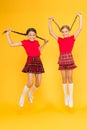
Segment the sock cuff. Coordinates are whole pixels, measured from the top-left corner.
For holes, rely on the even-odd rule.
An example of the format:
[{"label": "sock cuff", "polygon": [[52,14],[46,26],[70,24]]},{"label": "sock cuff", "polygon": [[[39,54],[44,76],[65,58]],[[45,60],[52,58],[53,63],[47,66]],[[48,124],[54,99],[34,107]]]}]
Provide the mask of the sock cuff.
[{"label": "sock cuff", "polygon": [[62,83],[62,86],[65,87],[68,85],[66,83]]},{"label": "sock cuff", "polygon": [[74,83],[69,83],[68,86],[74,86]]},{"label": "sock cuff", "polygon": [[24,90],[28,90],[29,89],[27,85],[25,85],[24,88]]}]

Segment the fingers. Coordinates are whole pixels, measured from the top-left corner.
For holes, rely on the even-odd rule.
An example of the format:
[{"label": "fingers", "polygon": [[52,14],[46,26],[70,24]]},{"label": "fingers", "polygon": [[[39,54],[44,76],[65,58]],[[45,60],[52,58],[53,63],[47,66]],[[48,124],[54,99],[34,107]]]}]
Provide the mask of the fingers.
[{"label": "fingers", "polygon": [[54,17],[51,17],[47,20],[51,21],[54,21]]},{"label": "fingers", "polygon": [[11,32],[11,31],[12,30],[8,29],[4,31],[3,34],[6,33],[7,33],[7,34]]},{"label": "fingers", "polygon": [[78,15],[79,17],[83,15],[81,13],[77,13],[77,17]]},{"label": "fingers", "polygon": [[47,43],[49,41],[45,39],[44,38],[44,42]]},{"label": "fingers", "polygon": [[12,31],[9,29],[5,30],[10,33]]}]

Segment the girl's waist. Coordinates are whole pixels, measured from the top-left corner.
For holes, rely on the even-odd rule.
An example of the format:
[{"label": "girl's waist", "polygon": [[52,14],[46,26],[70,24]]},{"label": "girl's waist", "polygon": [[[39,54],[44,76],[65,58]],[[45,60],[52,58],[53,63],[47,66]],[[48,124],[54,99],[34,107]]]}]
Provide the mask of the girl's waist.
[{"label": "girl's waist", "polygon": [[61,55],[66,54],[72,54],[72,52],[60,52],[60,54],[63,54]]}]

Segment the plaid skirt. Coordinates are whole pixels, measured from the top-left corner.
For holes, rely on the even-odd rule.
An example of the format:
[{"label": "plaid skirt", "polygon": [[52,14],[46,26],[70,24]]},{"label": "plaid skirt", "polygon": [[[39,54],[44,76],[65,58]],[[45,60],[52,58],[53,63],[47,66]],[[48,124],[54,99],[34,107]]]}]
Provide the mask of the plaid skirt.
[{"label": "plaid skirt", "polygon": [[77,67],[75,64],[72,54],[70,52],[68,53],[62,53],[60,54],[58,63],[59,65],[59,70],[66,70],[73,69]]},{"label": "plaid skirt", "polygon": [[27,61],[22,71],[22,72],[29,73],[39,74],[40,73],[44,73],[44,70],[43,65],[39,56],[34,56],[36,57],[32,56],[28,56]]}]

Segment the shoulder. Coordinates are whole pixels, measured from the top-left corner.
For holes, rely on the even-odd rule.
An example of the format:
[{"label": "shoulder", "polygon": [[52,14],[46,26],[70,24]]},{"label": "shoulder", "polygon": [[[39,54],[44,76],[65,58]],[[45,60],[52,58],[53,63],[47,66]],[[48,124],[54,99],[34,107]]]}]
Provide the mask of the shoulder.
[{"label": "shoulder", "polygon": [[38,45],[40,45],[38,40],[35,40],[34,43]]},{"label": "shoulder", "polygon": [[26,39],[25,39],[21,41],[22,45],[24,45],[30,41]]},{"label": "shoulder", "polygon": [[70,39],[75,41],[75,37],[76,36],[72,35],[69,37]]},{"label": "shoulder", "polygon": [[20,42],[25,43],[29,41],[25,39]]},{"label": "shoulder", "polygon": [[36,43],[39,43],[39,41],[37,40],[33,41]]},{"label": "shoulder", "polygon": [[64,39],[62,37],[58,37],[58,40],[56,41],[60,42]]}]

